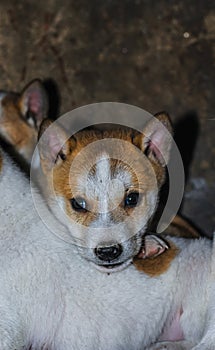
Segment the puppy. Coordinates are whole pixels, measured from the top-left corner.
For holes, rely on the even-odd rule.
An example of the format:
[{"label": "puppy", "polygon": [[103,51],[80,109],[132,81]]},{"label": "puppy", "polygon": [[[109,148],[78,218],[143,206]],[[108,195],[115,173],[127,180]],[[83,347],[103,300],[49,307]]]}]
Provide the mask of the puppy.
[{"label": "puppy", "polygon": [[47,94],[40,80],[35,79],[26,86],[21,93],[17,93],[5,91],[0,91],[0,135],[8,144],[12,145],[17,154],[23,157],[28,164],[31,164],[32,155],[35,149],[37,142],[39,127],[43,119],[47,117],[48,109],[48,99]]},{"label": "puppy", "polygon": [[[48,109],[48,97],[44,88],[40,80],[35,79],[26,86],[21,93],[8,92],[4,91],[0,91],[0,135],[7,143],[11,145],[16,155],[23,157],[25,161],[24,167],[26,170],[26,162],[27,164],[27,172],[30,172],[30,166],[32,166],[32,177],[34,181],[40,189],[42,193],[46,190],[46,182],[44,178],[40,181],[41,177],[40,168],[39,156],[34,157],[34,161],[31,165],[32,155],[36,147],[39,127],[42,121],[47,117]],[[165,232],[169,234],[184,237],[198,238],[200,234],[197,230],[184,219],[177,215]],[[170,124],[168,121],[168,128],[171,133],[173,131]],[[22,159],[18,158],[18,162],[23,164]],[[165,173],[164,170],[162,176],[165,177]],[[148,230],[152,229],[148,226]]]},{"label": "puppy", "polygon": [[[66,136],[60,128],[50,130],[40,146],[42,168],[47,178],[47,199],[51,212],[33,187],[35,203],[33,202],[28,181],[4,154],[1,158],[0,189],[3,200],[0,204],[1,219],[0,234],[0,350],[27,349],[30,345],[32,349],[46,348],[50,350],[81,350],[85,348],[89,350],[122,350],[127,349],[134,350],[145,349],[160,339],[170,340],[165,336],[171,326],[171,322],[179,313],[180,319],[179,330],[176,334],[178,340],[184,337],[187,342],[199,342],[203,334],[193,326],[187,334],[185,327],[181,323],[186,310],[184,302],[188,277],[193,301],[200,300],[200,293],[203,301],[200,315],[202,331],[207,310],[207,288],[210,272],[211,242],[206,239],[190,241],[181,239],[172,243],[176,246],[174,254],[168,258],[169,263],[164,262],[162,270],[155,276],[149,277],[150,273],[139,272],[132,262],[133,258],[138,254],[140,259],[157,258],[168,251],[168,243],[153,235],[145,240],[143,253],[142,245],[147,223],[156,208],[159,188],[155,186],[155,181],[160,187],[164,179],[162,158],[151,143],[146,153],[145,163],[141,169],[138,157],[143,151],[146,144],[143,136],[130,130],[121,131],[121,140],[127,141],[126,146],[134,162],[131,168],[124,160],[122,150],[118,141],[114,144],[122,158],[116,161],[107,157],[112,148],[109,142],[99,144],[98,150],[89,148],[89,157],[77,158],[84,145],[90,145],[95,138],[95,132],[84,131],[64,143],[58,141]],[[158,136],[162,143],[159,148],[168,157],[170,145],[160,129],[154,129],[154,124],[148,123],[145,132]],[[195,272],[193,285],[190,277],[194,262],[201,274]],[[163,122],[168,123],[168,117],[163,114],[157,117]],[[132,153],[133,142],[140,147],[138,153]],[[98,132],[95,140],[102,140],[103,135]],[[196,287],[201,278],[201,291]],[[110,174],[114,174],[114,181],[110,181]],[[14,198],[19,204],[14,209]],[[39,217],[34,204],[37,208],[43,220]],[[45,122],[42,127],[43,134],[46,126]],[[197,308],[194,320],[199,314]],[[70,163],[75,158],[78,163]],[[155,170],[158,177],[154,178]]]},{"label": "puppy", "polygon": [[[170,340],[184,339],[187,343],[198,343],[207,328],[207,315],[211,275],[211,256],[212,242],[206,239],[192,240],[177,238],[167,238],[167,241],[152,235],[146,237],[144,245],[139,254],[139,259],[150,258],[152,262],[164,255],[163,271],[155,277],[150,277],[147,273],[139,272],[133,264],[120,263],[114,267],[113,261],[107,263],[102,258],[111,251],[99,251],[98,262],[91,258],[91,249],[87,249],[85,254],[80,253],[79,247],[59,238],[64,229],[53,215],[50,220],[55,220],[56,235],[50,231],[37,214],[30,192],[29,183],[7,156],[1,154],[0,187],[1,194],[4,199],[0,204],[1,219],[0,234],[0,350],[35,349],[64,350],[100,349],[104,350],[135,350],[146,349],[159,339],[169,340],[169,333],[174,337]],[[39,194],[35,193],[45,218],[51,215]],[[132,240],[126,251],[121,253],[120,259],[133,249],[135,255],[137,251],[137,243]],[[207,343],[197,349],[205,350],[212,349]],[[14,198],[19,204],[14,209]],[[167,255],[169,263],[165,261]]]},{"label": "puppy", "polygon": [[[82,242],[84,247],[91,248],[91,250],[80,247],[80,253],[102,270],[109,269],[123,269],[130,259],[137,254],[141,247],[142,237],[147,230],[157,208],[160,189],[165,180],[165,163],[163,157],[168,160],[171,147],[171,135],[164,130],[172,130],[169,118],[164,112],[156,115],[160,123],[156,124],[153,120],[148,123],[142,133],[129,128],[97,129],[87,129],[79,132],[69,139],[61,127],[46,121],[42,123],[40,135],[42,135],[39,145],[42,169],[47,182],[47,192],[46,197],[51,209],[59,220],[63,223],[74,238]],[[110,226],[117,227],[114,234],[105,233]],[[177,229],[172,234],[187,235],[187,231],[182,229],[180,233]],[[190,236],[197,236],[195,230],[189,230]],[[79,228],[75,229],[78,221]]]}]

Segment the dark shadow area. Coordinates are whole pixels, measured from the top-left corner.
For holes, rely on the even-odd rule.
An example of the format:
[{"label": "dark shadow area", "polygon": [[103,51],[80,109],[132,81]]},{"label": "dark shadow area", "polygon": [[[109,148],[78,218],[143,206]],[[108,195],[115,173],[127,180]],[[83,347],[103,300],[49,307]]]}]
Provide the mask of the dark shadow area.
[{"label": "dark shadow area", "polygon": [[185,175],[185,182],[186,184],[189,176],[189,171],[193,158],[197,140],[199,135],[199,125],[198,116],[196,112],[194,111],[190,111],[185,114],[185,115],[181,117],[179,121],[175,124],[174,129],[174,139],[180,152],[182,159],[184,167]]},{"label": "dark shadow area", "polygon": [[[199,125],[198,116],[195,111],[190,111],[183,115],[178,121],[173,128],[174,130],[174,139],[178,148],[180,152],[184,167],[185,177],[185,184],[187,183],[189,176],[189,172],[192,162],[196,145],[197,140],[199,135]],[[153,219],[149,226],[150,230],[155,231],[164,209],[168,198],[169,188],[169,175],[166,169],[166,180],[160,191],[160,199],[157,210]],[[192,220],[185,219],[197,230],[202,234],[204,234],[197,225],[193,225]],[[183,202],[183,200],[178,212],[181,213]],[[171,163],[171,157],[170,160]],[[174,170],[177,171],[177,169]]]},{"label": "dark shadow area", "polygon": [[14,147],[2,138],[0,138],[0,147],[9,155],[20,170],[28,177],[30,177],[30,172],[29,165],[21,155],[16,151]]},{"label": "dark shadow area", "polygon": [[49,78],[50,79],[45,79],[43,82],[43,84],[48,96],[49,108],[48,113],[48,117],[53,120],[56,120],[59,115],[60,112],[61,100],[58,86],[57,84],[53,79]]}]

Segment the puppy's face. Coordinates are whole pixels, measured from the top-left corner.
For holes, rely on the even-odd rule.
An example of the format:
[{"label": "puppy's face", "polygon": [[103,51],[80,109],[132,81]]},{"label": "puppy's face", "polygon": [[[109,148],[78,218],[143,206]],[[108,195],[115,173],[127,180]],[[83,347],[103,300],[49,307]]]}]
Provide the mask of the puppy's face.
[{"label": "puppy's face", "polygon": [[[159,152],[152,146],[144,144],[143,134],[128,128],[121,128],[107,131],[84,130],[78,133],[68,140],[60,150],[54,160],[53,148],[57,149],[56,144],[57,139],[63,137],[62,131],[51,131],[47,133],[47,143],[41,150],[42,167],[47,177],[49,185],[49,201],[56,216],[66,225],[78,247],[80,254],[95,264],[100,270],[110,272],[117,271],[127,266],[130,261],[140,250],[142,243],[142,238],[148,223],[155,211],[157,203],[159,190],[165,178],[165,172]],[[48,148],[51,153],[47,155]]]},{"label": "puppy's face", "polygon": [[22,93],[18,94],[18,93],[0,91],[0,136],[15,149],[15,151],[23,157],[29,164],[37,142],[38,128],[43,118],[46,117],[48,107],[46,94],[42,85],[39,80],[35,80],[26,86]]}]

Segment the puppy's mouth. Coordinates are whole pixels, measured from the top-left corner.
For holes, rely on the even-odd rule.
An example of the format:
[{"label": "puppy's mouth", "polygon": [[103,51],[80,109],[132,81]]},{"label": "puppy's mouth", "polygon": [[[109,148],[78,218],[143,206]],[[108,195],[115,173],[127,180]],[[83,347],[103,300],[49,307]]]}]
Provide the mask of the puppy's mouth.
[{"label": "puppy's mouth", "polygon": [[108,274],[116,272],[119,272],[123,270],[129,266],[132,262],[132,259],[130,259],[124,262],[113,264],[106,264],[98,265],[100,264],[93,263],[97,270],[99,270],[101,272],[108,273]]}]

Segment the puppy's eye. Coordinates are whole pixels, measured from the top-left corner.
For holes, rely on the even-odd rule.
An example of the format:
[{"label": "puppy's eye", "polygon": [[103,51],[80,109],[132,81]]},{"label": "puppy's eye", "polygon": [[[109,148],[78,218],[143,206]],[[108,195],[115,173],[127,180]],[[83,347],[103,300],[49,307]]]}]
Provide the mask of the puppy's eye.
[{"label": "puppy's eye", "polygon": [[72,208],[76,211],[82,212],[86,212],[87,210],[87,205],[86,201],[82,198],[73,198],[70,200]]},{"label": "puppy's eye", "polygon": [[136,206],[138,202],[139,197],[139,193],[137,192],[133,192],[129,194],[128,194],[125,199],[125,207],[132,208]]}]

